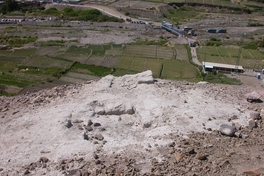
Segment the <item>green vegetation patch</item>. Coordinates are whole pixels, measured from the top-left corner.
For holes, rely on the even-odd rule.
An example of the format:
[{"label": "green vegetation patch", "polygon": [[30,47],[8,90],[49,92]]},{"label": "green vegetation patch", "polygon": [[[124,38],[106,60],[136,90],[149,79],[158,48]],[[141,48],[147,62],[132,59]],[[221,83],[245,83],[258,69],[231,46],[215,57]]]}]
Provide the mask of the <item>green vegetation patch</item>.
[{"label": "green vegetation patch", "polygon": [[91,53],[91,49],[87,47],[81,47],[73,45],[71,46],[67,49],[65,53],[73,55],[89,55]]},{"label": "green vegetation patch", "polygon": [[225,84],[236,85],[240,85],[242,84],[240,80],[233,78],[231,78],[221,73],[216,74],[210,73],[206,74],[202,74],[203,80],[208,82],[210,83]]},{"label": "green vegetation patch", "polygon": [[124,50],[117,48],[119,49],[113,49],[107,50],[105,51],[105,55],[115,56],[118,55],[122,55],[123,51]]},{"label": "green vegetation patch", "polygon": [[40,42],[40,46],[43,46],[41,47],[46,46],[64,46],[65,42],[64,40],[47,40],[49,41],[44,41]]},{"label": "green vegetation patch", "polygon": [[112,70],[113,69],[97,66],[95,66],[87,65],[79,63],[76,63],[72,66],[71,71],[74,72],[80,72],[78,71],[83,70],[82,72],[84,72],[84,70],[87,70],[92,74],[98,76],[102,77],[107,75],[111,74]]},{"label": "green vegetation patch", "polygon": [[129,68],[129,70],[137,71],[138,72],[142,72],[144,68],[146,60],[145,58],[134,58],[134,59]]},{"label": "green vegetation patch", "polygon": [[189,21],[189,19],[194,19],[199,17],[200,16],[200,12],[199,12],[193,8],[185,5],[186,6],[182,6],[176,9],[170,10],[165,15],[165,17],[172,20],[174,24],[178,24],[177,25],[182,23],[185,22]]},{"label": "green vegetation patch", "polygon": [[157,56],[157,46],[155,45],[128,45],[124,48],[123,55],[129,56],[140,57],[147,58],[145,57],[152,58],[156,58]]},{"label": "green vegetation patch", "polygon": [[249,51],[254,57],[255,58],[264,60],[264,53],[256,50],[249,50]]},{"label": "green vegetation patch", "polygon": [[0,56],[0,61],[13,62],[21,63],[22,61],[26,60],[26,57],[19,57],[5,56]]},{"label": "green vegetation patch", "polygon": [[63,60],[59,59],[52,58],[47,56],[42,56],[34,55],[23,65],[28,66],[43,68],[55,67],[60,68],[66,69],[70,67],[73,63],[73,62]]},{"label": "green vegetation patch", "polygon": [[189,80],[190,79],[196,79],[197,76],[199,76],[199,72],[197,68],[193,65],[188,62],[189,61],[183,60],[181,63],[183,69],[182,70],[182,78],[185,79]]},{"label": "green vegetation patch", "polygon": [[9,45],[13,47],[20,47],[24,45],[25,44],[31,43],[36,41],[38,37],[36,36],[17,36],[1,35],[0,33],[0,44],[3,45]]},{"label": "green vegetation patch", "polygon": [[92,54],[92,55],[103,56],[105,54],[106,50],[107,50],[111,49],[111,45],[110,44],[108,45],[89,45],[90,50],[91,48]]},{"label": "green vegetation patch", "polygon": [[133,43],[132,41],[131,45],[153,45],[162,46],[164,45],[169,41],[164,39],[156,40],[151,40],[143,38],[140,38],[136,39]]},{"label": "green vegetation patch", "polygon": [[[239,62],[238,64],[248,69],[260,69],[263,67],[264,53],[261,52],[257,50],[247,49],[242,48],[241,51],[241,55],[240,57],[239,55],[239,48],[226,47],[216,47],[209,46],[205,47],[199,48],[197,50],[198,59],[202,62],[204,61],[208,62],[211,62],[227,64],[235,65],[239,59]],[[215,49],[217,48],[218,52]]]},{"label": "green vegetation patch", "polygon": [[11,55],[13,51],[5,50],[0,50],[0,56],[7,56]]},{"label": "green vegetation patch", "polygon": [[180,44],[176,44],[175,46],[176,54],[176,59],[180,60],[184,60],[188,61],[189,60],[186,48],[185,46]]},{"label": "green vegetation patch", "polygon": [[127,71],[130,67],[130,66],[134,59],[134,57],[126,56],[121,56],[121,57],[116,67],[116,68],[123,69],[127,69]]},{"label": "green vegetation patch", "polygon": [[114,76],[123,76],[129,74],[137,74],[137,72],[135,71],[123,69],[118,68],[116,69],[115,70],[113,73]]},{"label": "green vegetation patch", "polygon": [[166,79],[178,79],[182,77],[182,67],[181,60],[165,60],[163,65],[163,69],[161,74],[161,78]]},{"label": "green vegetation patch", "polygon": [[108,21],[115,22],[122,22],[123,20],[119,18],[113,17],[108,16],[103,14],[98,10],[97,9],[81,10],[73,10],[73,8],[68,7],[61,10],[59,10],[55,8],[51,8],[44,11],[42,11],[42,15],[57,16],[64,19],[72,20],[89,21],[104,22]]},{"label": "green vegetation patch", "polygon": [[14,50],[10,56],[15,57],[28,57],[32,55],[36,52],[36,49],[32,49],[34,48],[30,49],[20,49]]},{"label": "green vegetation patch", "polygon": [[218,52],[216,53],[218,53],[223,57],[230,57],[230,55],[228,49],[225,47],[217,47]]},{"label": "green vegetation patch", "polygon": [[159,59],[147,59],[145,65],[144,70],[151,70],[153,74],[154,77],[159,78],[160,76],[163,64],[163,60]]},{"label": "green vegetation patch", "polygon": [[64,71],[64,70],[57,68],[39,68],[35,67],[23,66],[16,64],[9,64],[5,61],[5,69],[1,72],[0,77],[0,84],[5,85],[11,85],[19,87],[25,87],[38,83],[47,81],[51,81],[55,79],[61,75]]}]

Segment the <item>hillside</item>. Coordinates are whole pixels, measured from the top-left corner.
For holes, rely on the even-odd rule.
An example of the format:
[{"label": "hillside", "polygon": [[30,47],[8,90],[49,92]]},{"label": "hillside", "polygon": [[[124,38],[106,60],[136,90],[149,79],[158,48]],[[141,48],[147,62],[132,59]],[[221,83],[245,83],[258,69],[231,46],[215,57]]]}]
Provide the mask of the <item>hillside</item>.
[{"label": "hillside", "polygon": [[82,84],[66,85],[40,91],[12,97],[0,97],[0,175],[123,175],[240,175],[253,174],[257,175],[264,174],[263,170],[264,164],[262,159],[264,155],[263,144],[263,134],[264,126],[261,119],[264,115],[262,101],[247,101],[245,96],[253,91],[263,99],[264,91],[248,86],[236,86],[199,83],[192,83],[153,79],[151,70],[134,75],[126,75],[121,77],[107,76],[97,81],[88,81]]}]

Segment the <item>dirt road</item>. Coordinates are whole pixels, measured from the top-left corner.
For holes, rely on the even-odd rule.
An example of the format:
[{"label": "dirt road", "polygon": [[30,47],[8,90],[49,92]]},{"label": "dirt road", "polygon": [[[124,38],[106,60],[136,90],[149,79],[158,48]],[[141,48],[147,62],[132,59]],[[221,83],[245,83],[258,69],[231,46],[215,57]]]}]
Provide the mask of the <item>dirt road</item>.
[{"label": "dirt road", "polygon": [[[54,6],[55,5],[67,6],[76,7],[84,7],[96,9],[100,11],[105,14],[118,18],[120,18],[126,21],[127,18],[131,18],[132,21],[138,21],[139,19],[128,17],[130,16],[127,16],[115,9],[107,6],[92,4],[77,5],[71,4],[64,4],[52,3],[54,4],[48,4],[46,7],[46,8],[50,8]],[[161,23],[156,22],[152,21],[148,21],[144,20],[146,22],[151,23],[156,26],[161,26]]]}]

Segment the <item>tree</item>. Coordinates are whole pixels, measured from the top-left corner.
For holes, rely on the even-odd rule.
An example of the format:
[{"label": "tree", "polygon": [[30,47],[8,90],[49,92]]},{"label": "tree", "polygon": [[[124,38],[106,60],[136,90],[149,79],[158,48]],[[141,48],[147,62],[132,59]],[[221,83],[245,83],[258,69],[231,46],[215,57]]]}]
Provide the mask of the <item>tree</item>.
[{"label": "tree", "polygon": [[5,2],[1,5],[0,9],[0,13],[6,14],[6,13],[14,11],[19,10],[19,8],[18,3],[14,0],[5,0]]}]

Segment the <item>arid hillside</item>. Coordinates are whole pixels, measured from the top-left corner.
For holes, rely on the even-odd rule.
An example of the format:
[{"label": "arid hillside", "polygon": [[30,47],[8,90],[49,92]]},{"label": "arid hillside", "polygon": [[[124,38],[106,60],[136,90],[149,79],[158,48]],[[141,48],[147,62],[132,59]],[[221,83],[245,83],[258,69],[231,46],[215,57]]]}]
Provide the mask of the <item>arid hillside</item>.
[{"label": "arid hillside", "polygon": [[96,175],[246,175],[259,175],[264,174],[263,168],[264,144],[263,137],[264,127],[262,120],[264,113],[262,100],[264,91],[248,86],[234,86],[210,84],[204,82],[192,83],[153,79],[151,70],[134,75],[126,75],[122,77],[107,76],[97,81],[89,81],[82,84],[62,86],[12,97],[0,97],[0,175],[73,175],[77,176]]}]

